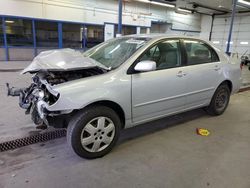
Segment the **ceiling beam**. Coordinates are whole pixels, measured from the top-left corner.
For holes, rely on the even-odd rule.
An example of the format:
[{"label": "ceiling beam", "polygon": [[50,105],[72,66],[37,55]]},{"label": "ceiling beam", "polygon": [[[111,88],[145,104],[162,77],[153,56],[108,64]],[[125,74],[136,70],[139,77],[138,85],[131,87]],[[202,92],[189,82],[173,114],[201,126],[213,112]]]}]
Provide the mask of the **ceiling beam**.
[{"label": "ceiling beam", "polygon": [[201,4],[193,2],[190,4],[192,4],[194,9],[199,7],[202,8],[203,8],[215,11],[220,12],[224,14],[231,12],[229,11],[231,10],[222,9],[224,10],[216,8],[215,8]]}]

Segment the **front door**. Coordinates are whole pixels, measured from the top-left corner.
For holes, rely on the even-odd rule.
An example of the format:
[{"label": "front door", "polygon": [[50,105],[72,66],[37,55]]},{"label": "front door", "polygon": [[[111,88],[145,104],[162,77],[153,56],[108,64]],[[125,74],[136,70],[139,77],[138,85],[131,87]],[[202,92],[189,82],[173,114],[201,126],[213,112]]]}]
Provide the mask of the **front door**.
[{"label": "front door", "polygon": [[154,119],[183,110],[186,100],[186,95],[185,97],[186,89],[186,81],[185,76],[183,72],[181,53],[179,40],[166,40],[160,42],[146,50],[137,61],[138,62],[145,60],[150,60],[156,62],[157,67],[155,71],[135,73],[132,76],[132,114],[134,123],[143,122],[149,120]]}]

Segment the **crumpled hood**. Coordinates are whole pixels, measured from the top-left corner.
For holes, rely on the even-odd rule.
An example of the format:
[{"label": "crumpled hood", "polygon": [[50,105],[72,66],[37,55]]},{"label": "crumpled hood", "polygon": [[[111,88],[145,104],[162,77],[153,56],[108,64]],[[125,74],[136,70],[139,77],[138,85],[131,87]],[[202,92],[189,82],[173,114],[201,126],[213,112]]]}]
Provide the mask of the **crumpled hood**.
[{"label": "crumpled hood", "polygon": [[22,71],[21,74],[24,74],[28,72],[36,72],[41,70],[56,71],[61,71],[76,70],[89,68],[98,67],[108,70],[109,69],[100,63],[90,58],[86,57],[84,57],[82,53],[78,51],[71,49],[57,49],[55,50],[51,50],[42,52],[37,56],[34,59],[31,64]]}]

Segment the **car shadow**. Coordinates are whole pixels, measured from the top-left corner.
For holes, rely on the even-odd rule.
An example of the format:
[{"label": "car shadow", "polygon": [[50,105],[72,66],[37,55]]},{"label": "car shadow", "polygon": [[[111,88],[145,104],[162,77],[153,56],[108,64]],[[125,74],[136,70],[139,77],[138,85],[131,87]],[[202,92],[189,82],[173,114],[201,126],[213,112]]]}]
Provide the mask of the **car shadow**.
[{"label": "car shadow", "polygon": [[206,112],[202,109],[197,109],[190,111],[186,112],[176,115],[171,116],[157,120],[139,125],[131,128],[125,129],[121,132],[120,138],[118,142],[118,146],[119,145],[129,140],[132,140],[142,136],[148,135],[171,127],[180,125],[180,124],[188,122],[205,116],[208,116]]}]

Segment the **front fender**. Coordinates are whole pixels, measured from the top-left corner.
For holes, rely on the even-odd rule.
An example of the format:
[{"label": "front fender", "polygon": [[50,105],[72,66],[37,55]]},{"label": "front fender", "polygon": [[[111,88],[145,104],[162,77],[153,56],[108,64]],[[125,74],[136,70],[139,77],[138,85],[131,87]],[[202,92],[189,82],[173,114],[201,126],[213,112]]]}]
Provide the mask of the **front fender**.
[{"label": "front fender", "polygon": [[76,81],[68,82],[53,88],[56,91],[60,94],[59,99],[53,104],[47,107],[47,111],[66,111],[78,109],[81,109],[90,104],[96,102],[106,100],[114,102],[121,106],[127,118],[131,118],[131,79],[130,75],[126,75],[122,78],[114,76],[110,77],[106,77],[96,76],[96,78],[88,79],[84,80],[84,79]]}]

